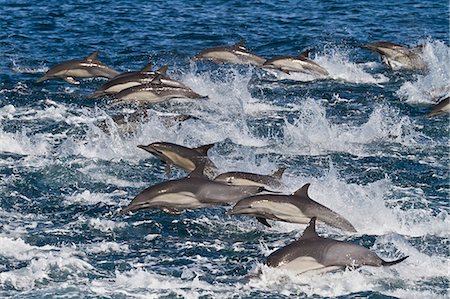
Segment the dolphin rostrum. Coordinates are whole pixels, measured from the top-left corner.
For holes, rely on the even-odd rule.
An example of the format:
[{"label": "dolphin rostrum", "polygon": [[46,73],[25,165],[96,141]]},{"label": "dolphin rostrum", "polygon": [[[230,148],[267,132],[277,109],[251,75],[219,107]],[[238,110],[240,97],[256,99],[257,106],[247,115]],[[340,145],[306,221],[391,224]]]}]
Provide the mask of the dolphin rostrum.
[{"label": "dolphin rostrum", "polygon": [[69,83],[74,84],[79,84],[80,82],[75,80],[75,78],[86,78],[97,77],[112,78],[118,75],[120,73],[115,70],[102,63],[98,58],[98,51],[91,54],[84,59],[80,60],[72,60],[64,62],[55,66],[51,68],[39,79],[35,82],[42,82],[47,80],[56,79],[62,79]]},{"label": "dolphin rostrum", "polygon": [[313,200],[308,195],[308,189],[310,185],[309,182],[291,195],[266,194],[251,196],[241,200],[230,210],[225,214],[232,215],[244,215],[255,216],[259,222],[270,227],[266,220],[269,219],[287,222],[296,223],[307,224],[312,217],[315,217],[322,222],[333,227],[352,232],[356,232],[356,230],[350,222],[335,212]]},{"label": "dolphin rostrum", "polygon": [[308,74],[316,76],[327,76],[329,75],[328,71],[321,66],[316,63],[308,58],[310,50],[307,50],[297,56],[283,56],[275,57],[266,61],[262,66],[262,68],[279,70],[288,74],[292,72],[299,72]]},{"label": "dolphin rostrum", "polygon": [[195,92],[188,87],[177,87],[164,84],[161,80],[161,75],[158,75],[149,83],[133,86],[125,89],[119,92],[114,95],[115,98],[111,104],[120,104],[132,102],[135,102],[143,104],[148,103],[153,104],[163,102],[175,98],[202,99],[208,98]]},{"label": "dolphin rostrum", "polygon": [[408,48],[404,46],[398,44],[387,42],[372,42],[359,47],[367,49],[371,51],[380,55],[382,62],[389,66],[393,70],[405,69],[418,70],[427,70],[427,65],[421,56],[423,50],[423,46],[420,46],[412,48]]},{"label": "dolphin rostrum", "polygon": [[121,210],[122,213],[144,209],[160,209],[168,213],[176,214],[181,212],[186,209],[193,209],[230,204],[235,202],[250,195],[265,191],[264,188],[256,186],[232,186],[212,181],[202,174],[203,170],[200,165],[195,171],[185,178],[167,181],[154,185],[146,189],[136,196],[128,206]]},{"label": "dolphin rostrum", "polygon": [[200,166],[204,164],[203,170],[208,177],[213,176],[217,168],[212,161],[208,158],[207,154],[210,148],[211,148],[216,144],[208,144],[195,148],[191,148],[176,144],[167,142],[155,142],[146,146],[142,145],[138,145],[139,148],[143,149],[152,154],[165,161],[167,166],[166,171],[168,177],[170,173],[170,164],[173,164],[187,171],[191,172]]},{"label": "dolphin rostrum", "polygon": [[271,267],[276,267],[295,272],[298,274],[314,270],[321,272],[333,271],[337,269],[346,267],[375,266],[375,267],[395,265],[405,260],[408,256],[390,262],[382,259],[377,255],[364,247],[353,243],[330,239],[318,236],[315,227],[316,216],[310,219],[309,225],[305,230],[300,238],[292,243],[275,251],[267,257],[266,264]]},{"label": "dolphin rostrum", "polygon": [[280,180],[286,168],[282,167],[270,175],[264,175],[252,173],[244,172],[231,172],[223,173],[217,176],[214,180],[232,185],[251,185],[262,186],[268,189],[276,189],[282,186]]},{"label": "dolphin rostrum", "polygon": [[198,54],[194,56],[194,60],[201,60],[199,59],[211,60],[220,63],[245,64],[260,66],[267,60],[254,54],[249,51],[245,46],[245,41],[242,39],[241,41],[231,46],[224,46],[209,48],[202,51]]},{"label": "dolphin rostrum", "polygon": [[104,84],[95,91],[91,98],[96,98],[101,96],[108,95],[116,94],[123,90],[131,87],[140,85],[152,82],[156,77],[156,76],[161,75],[160,80],[163,85],[176,87],[187,88],[184,84],[176,80],[169,78],[166,73],[168,66],[166,65],[162,67],[155,71],[152,71],[151,63],[148,63],[142,70],[138,71],[132,71],[123,73],[113,78]]},{"label": "dolphin rostrum", "polygon": [[448,97],[443,98],[438,104],[434,105],[431,111],[428,115],[430,117],[439,115],[447,113],[450,113],[450,96],[446,96]]}]

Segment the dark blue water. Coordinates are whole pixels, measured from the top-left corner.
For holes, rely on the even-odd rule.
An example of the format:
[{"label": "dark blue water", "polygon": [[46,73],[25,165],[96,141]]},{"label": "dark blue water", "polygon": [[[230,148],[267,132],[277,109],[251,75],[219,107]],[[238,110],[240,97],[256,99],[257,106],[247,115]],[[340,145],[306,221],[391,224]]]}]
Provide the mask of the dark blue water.
[{"label": "dark blue water", "polygon": [[[78,297],[107,298],[291,298],[295,297],[380,298],[428,298],[448,296],[449,274],[449,122],[447,116],[426,118],[437,96],[450,92],[450,60],[447,1],[380,1],[197,1],[187,4],[182,1],[69,1],[59,2],[1,1],[0,10],[0,199],[0,297],[31,298]],[[268,174],[283,165],[287,167],[283,192],[292,192],[307,182],[311,183],[310,197],[345,216],[359,231],[352,235],[320,225],[319,234],[363,245],[389,261],[408,254],[407,261],[389,268],[364,267],[321,274],[296,275],[263,266],[267,255],[297,238],[305,225],[277,223],[268,229],[250,218],[223,216],[225,208],[194,210],[175,217],[158,211],[141,211],[129,216],[117,212],[144,188],[166,179],[164,163],[135,146],[165,140],[192,147],[217,141],[209,155],[221,171],[239,170]],[[151,59],[157,67],[169,63],[169,74],[210,99],[201,102],[173,101],[149,107],[149,118],[137,124],[134,131],[127,131],[112,122],[111,115],[132,112],[132,108],[112,107],[104,100],[93,101],[87,97],[105,80],[88,78],[78,86],[61,81],[34,82],[50,67],[62,61],[81,58],[99,49],[101,61],[121,71],[139,69]],[[295,54],[312,47],[312,58],[331,73],[327,79],[315,80],[303,75],[274,75],[251,67],[221,65],[205,62],[193,63],[188,59],[206,47],[233,44],[243,38],[250,49],[264,57]],[[376,56],[355,46],[379,40],[411,45],[425,44],[424,56],[431,68],[427,73],[391,71]],[[178,124],[164,125],[165,114],[186,113],[199,117]],[[183,171],[174,169],[171,178],[186,176]],[[248,278],[262,270],[260,277]]]}]

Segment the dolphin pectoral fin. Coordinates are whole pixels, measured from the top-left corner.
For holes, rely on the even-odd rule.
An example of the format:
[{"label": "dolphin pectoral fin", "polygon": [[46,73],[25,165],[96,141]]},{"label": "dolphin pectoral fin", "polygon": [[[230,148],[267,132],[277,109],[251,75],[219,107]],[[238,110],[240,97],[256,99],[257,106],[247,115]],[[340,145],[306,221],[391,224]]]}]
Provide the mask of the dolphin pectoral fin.
[{"label": "dolphin pectoral fin", "polygon": [[170,161],[168,160],[166,160],[166,176],[169,177],[170,175]]},{"label": "dolphin pectoral fin", "polygon": [[185,212],[183,211],[185,210],[180,210],[173,208],[165,208],[161,209],[163,212],[173,215],[179,215]]},{"label": "dolphin pectoral fin", "polygon": [[268,227],[270,227],[272,226],[268,223],[266,218],[258,217],[255,218],[259,221],[257,222],[259,222],[264,225]]},{"label": "dolphin pectoral fin", "polygon": [[63,80],[71,84],[79,85],[80,83],[81,82],[77,81],[72,77],[64,77]]},{"label": "dolphin pectoral fin", "polygon": [[282,69],[281,67],[280,71],[282,71],[284,73],[289,75],[290,73],[291,72],[285,69]]}]

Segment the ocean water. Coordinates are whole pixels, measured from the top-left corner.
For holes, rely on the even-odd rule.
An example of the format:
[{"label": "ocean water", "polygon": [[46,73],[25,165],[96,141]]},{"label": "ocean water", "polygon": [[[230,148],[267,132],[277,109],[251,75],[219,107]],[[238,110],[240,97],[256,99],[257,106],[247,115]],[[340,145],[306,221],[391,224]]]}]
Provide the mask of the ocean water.
[{"label": "ocean water", "polygon": [[[450,93],[449,1],[380,0],[302,1],[48,1],[0,1],[0,14],[0,262],[0,298],[420,298],[448,298],[450,269],[449,164],[449,116],[426,117],[439,95]],[[318,229],[320,235],[363,245],[389,261],[408,254],[409,258],[394,267],[346,269],[329,273],[297,275],[264,266],[266,255],[298,238],[306,225],[278,223],[267,229],[250,217],[225,217],[226,207],[195,210],[176,216],[157,211],[141,211],[126,216],[119,213],[142,189],[166,179],[164,163],[136,146],[163,140],[189,146],[217,143],[209,155],[222,172],[233,170],[267,173],[286,165],[283,192],[291,192],[310,182],[310,197],[345,216],[359,231],[353,235],[321,225]],[[202,101],[177,100],[149,107],[149,117],[135,125],[134,131],[125,131],[112,121],[112,116],[133,111],[133,107],[110,106],[106,99],[94,100],[87,98],[105,79],[89,79],[76,86],[58,80],[34,83],[49,67],[66,60],[84,57],[98,49],[101,61],[121,71],[139,69],[150,60],[157,66],[169,64],[169,74],[210,99]],[[248,47],[260,56],[293,55],[311,47],[313,60],[329,70],[330,76],[322,81],[303,75],[275,75],[250,67],[189,61],[192,56],[207,47],[237,43],[243,37]],[[355,46],[372,41],[388,41],[409,45],[425,44],[424,56],[431,66],[428,73],[387,70],[377,56]],[[180,123],[165,124],[165,114],[188,113],[197,117]],[[172,169],[171,178],[185,177],[183,170]]]}]

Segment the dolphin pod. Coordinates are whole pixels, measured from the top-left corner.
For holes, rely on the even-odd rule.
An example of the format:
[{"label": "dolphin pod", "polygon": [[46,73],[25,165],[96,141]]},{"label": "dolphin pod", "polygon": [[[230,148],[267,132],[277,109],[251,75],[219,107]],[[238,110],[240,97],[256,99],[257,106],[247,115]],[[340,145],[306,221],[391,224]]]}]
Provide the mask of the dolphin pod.
[{"label": "dolphin pod", "polygon": [[372,266],[378,267],[383,266],[391,266],[399,263],[405,260],[408,256],[389,262],[382,259],[377,255],[366,248],[357,244],[320,237],[317,233],[315,227],[316,217],[312,217],[308,226],[305,230],[300,238],[292,243],[273,252],[267,257],[266,264],[270,267],[276,267],[292,271],[298,274],[314,270],[322,272],[332,271],[340,268],[349,267]]},{"label": "dolphin pod", "polygon": [[[153,185],[140,192],[120,212],[125,213],[148,209],[155,209],[172,214],[178,214],[188,209],[197,209],[235,204],[225,215],[246,215],[255,217],[261,224],[271,227],[267,220],[283,221],[292,223],[309,224],[300,239],[274,252],[267,257],[266,264],[271,267],[277,267],[301,273],[313,270],[327,271],[350,266],[389,266],[402,262],[407,256],[390,262],[382,259],[374,253],[359,245],[318,236],[315,229],[316,220],[329,226],[353,233],[357,230],[346,218],[310,198],[308,194],[309,183],[292,194],[280,194],[269,190],[283,187],[281,179],[285,168],[281,168],[268,176],[249,172],[228,172],[217,175],[218,169],[208,157],[208,150],[215,144],[208,144],[195,148],[191,148],[168,142],[155,142],[148,145],[137,146],[166,162],[166,172],[169,177],[171,164],[190,172],[187,177],[164,181]],[[203,99],[208,98],[197,93],[183,83],[167,76],[167,65],[153,71],[151,62],[140,70],[121,73],[101,63],[97,51],[83,59],[67,61],[52,67],[37,82],[54,79],[62,79],[71,84],[79,84],[76,78],[102,77],[110,79],[92,94],[91,98],[108,97],[112,98],[112,104],[120,104],[133,102],[154,104],[174,98]],[[207,60],[219,63],[250,65],[263,70],[274,70],[286,73],[305,73],[322,79],[329,75],[327,70],[309,58],[309,49],[298,56],[276,56],[270,59],[263,58],[249,51],[242,40],[236,44],[205,49],[193,57],[193,60]],[[392,69],[426,70],[427,66],[422,57],[422,47],[410,48],[387,42],[376,42],[360,46],[380,55],[383,62]],[[130,119],[134,121],[147,117],[147,111],[139,109],[128,117],[119,116],[114,120],[119,124],[126,124]],[[447,97],[434,107],[429,116],[439,115],[450,112],[448,96]],[[177,122],[190,117],[181,115]]]},{"label": "dolphin pod", "polygon": [[234,207],[225,214],[230,215],[245,215],[257,217],[258,221],[269,227],[267,219],[296,223],[306,224],[314,217],[326,224],[350,232],[356,232],[356,230],[350,222],[337,213],[311,199],[308,194],[310,184],[306,184],[291,195],[269,194],[254,195],[243,199],[236,203]]}]

